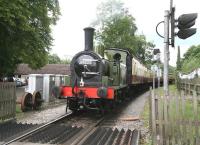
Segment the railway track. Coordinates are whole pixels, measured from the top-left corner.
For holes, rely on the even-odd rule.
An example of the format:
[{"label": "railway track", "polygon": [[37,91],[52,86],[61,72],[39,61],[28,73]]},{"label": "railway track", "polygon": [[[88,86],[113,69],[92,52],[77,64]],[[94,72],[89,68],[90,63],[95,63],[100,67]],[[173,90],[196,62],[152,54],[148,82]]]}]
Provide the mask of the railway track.
[{"label": "railway track", "polygon": [[4,143],[8,142],[14,138],[18,138],[17,137],[22,135],[26,132],[30,131],[40,126],[41,125],[33,124],[25,124],[17,123],[13,121],[10,121],[0,124],[0,144],[4,144]]},{"label": "railway track", "polygon": [[74,137],[74,139],[72,139],[65,143],[67,145],[107,145],[138,145],[139,143],[139,131],[137,130],[129,130],[120,129],[109,127],[105,127],[105,124],[107,124],[107,120],[105,116],[103,119],[99,121],[88,129],[84,130],[84,132],[76,136],[80,136],[78,138]]},{"label": "railway track", "polygon": [[[4,132],[12,132],[11,130],[13,129],[13,134],[7,135],[10,133],[4,133],[8,136],[1,139],[2,135],[0,137],[0,144],[13,144],[18,145],[24,144],[24,145],[33,143],[46,144],[54,144],[77,145],[95,145],[93,144],[102,145],[139,145],[139,137],[140,132],[136,129],[130,123],[128,124],[132,126],[130,130],[124,126],[124,123],[128,123],[122,121],[118,119],[118,115],[121,114],[125,107],[118,107],[116,112],[108,113],[107,115],[101,116],[94,112],[84,112],[79,111],[79,113],[72,114],[68,114],[50,122],[46,124],[39,125],[27,124],[21,124],[15,125],[19,130],[14,129],[11,127],[8,130],[4,124]],[[123,106],[128,105],[130,101],[126,101]],[[18,132],[22,132],[20,134],[14,135]],[[123,124],[120,128],[119,123]],[[0,127],[0,132],[2,132],[1,129],[1,124]]]},{"label": "railway track", "polygon": [[70,116],[73,113],[69,113],[60,117],[45,124],[37,125],[39,124],[25,124],[17,123],[12,121],[4,123],[0,125],[1,134],[0,137],[0,144],[6,145],[21,140],[21,139],[26,137],[39,131],[50,126],[55,123],[62,120],[63,119]]},{"label": "railway track", "polygon": [[88,126],[89,125],[85,126],[72,125],[62,120],[69,119],[71,115],[73,119],[73,114],[68,114],[61,117],[46,124],[40,125],[28,125],[26,124],[24,125],[29,127],[21,127],[23,128],[27,128],[29,129],[24,129],[25,131],[21,134],[17,136],[12,136],[8,138],[1,143],[5,145],[10,144],[28,144],[32,143],[49,144],[54,144],[77,145],[92,145],[96,144],[101,145],[107,144],[105,145],[113,145],[111,144],[120,145],[120,144],[127,145],[137,145],[139,141],[139,131],[135,130],[127,130],[108,127],[105,127],[105,124],[107,124],[106,116],[102,117],[98,117]]}]

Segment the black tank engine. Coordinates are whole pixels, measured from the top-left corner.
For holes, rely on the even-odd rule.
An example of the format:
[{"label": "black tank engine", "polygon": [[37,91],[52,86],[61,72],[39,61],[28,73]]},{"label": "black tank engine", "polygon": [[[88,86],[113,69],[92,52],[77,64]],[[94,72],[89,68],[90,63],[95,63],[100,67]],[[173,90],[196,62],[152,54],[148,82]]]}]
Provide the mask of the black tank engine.
[{"label": "black tank engine", "polygon": [[72,60],[70,65],[71,75],[68,79],[70,80],[68,84],[62,87],[62,96],[67,98],[67,108],[68,108],[74,111],[84,108],[91,109],[101,110],[105,110],[108,108],[112,108],[115,104],[115,102],[122,100],[127,97],[130,90],[130,86],[132,82],[132,63],[133,57],[127,49],[111,48],[104,50],[104,57],[94,52],[93,47],[93,41],[94,29],[90,27],[84,29],[85,33],[85,50],[80,52],[74,56]]}]

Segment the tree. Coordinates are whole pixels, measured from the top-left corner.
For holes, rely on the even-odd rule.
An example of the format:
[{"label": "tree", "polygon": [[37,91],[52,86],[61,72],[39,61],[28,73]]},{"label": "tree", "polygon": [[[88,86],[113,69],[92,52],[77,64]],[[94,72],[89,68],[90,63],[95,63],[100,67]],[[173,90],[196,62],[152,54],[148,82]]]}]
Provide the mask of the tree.
[{"label": "tree", "polygon": [[195,69],[200,67],[200,45],[196,45],[198,46],[191,46],[188,50],[184,55],[184,57],[181,61],[181,65],[182,64],[181,70],[186,73],[193,71]]},{"label": "tree", "polygon": [[61,60],[57,54],[51,54],[53,55],[49,54],[48,57],[48,63],[51,64],[60,64],[61,62]]},{"label": "tree", "polygon": [[117,16],[123,15],[127,12],[127,8],[125,8],[123,2],[122,4],[121,0],[107,0],[106,2],[102,2],[97,8],[97,16],[96,14],[97,19],[93,22],[92,23],[93,26],[101,28],[101,27],[103,28],[105,23],[109,21],[113,18]]},{"label": "tree", "polygon": [[118,17],[118,16],[114,18],[112,19],[114,20],[106,22],[103,29],[102,28],[102,32],[98,31],[97,32],[97,37],[96,37],[99,42],[99,44],[101,44],[106,48],[113,47],[126,48],[130,48],[136,40],[134,36],[135,34],[136,28],[133,17],[126,16],[124,17]]},{"label": "tree", "polygon": [[100,5],[97,10],[97,19],[94,23],[97,31],[96,34],[96,42],[98,50],[99,52],[99,48],[104,49],[102,50],[113,47],[118,48],[128,48],[134,56],[135,56],[144,63],[151,63],[152,56],[151,53],[151,49],[155,46],[151,43],[146,41],[146,39],[144,35],[136,35],[137,28],[136,26],[134,16],[130,15],[128,9],[124,7],[124,4],[119,0],[109,0]]},{"label": "tree", "polygon": [[24,0],[17,0],[13,1],[1,0],[0,3],[1,7],[0,8],[0,67],[0,76],[9,75],[7,74],[12,74],[16,67],[20,63],[28,63],[30,67],[35,69],[41,67],[47,63],[48,52],[50,49],[52,42],[51,29],[51,25],[55,24],[58,19],[59,13],[60,15],[58,0],[32,0],[28,1]]},{"label": "tree", "polygon": [[152,43],[147,41],[145,36],[143,35],[137,35],[135,36],[136,38],[136,44],[134,44],[135,46],[135,48],[133,48],[134,52],[133,54],[144,64],[150,67],[150,65],[154,64],[153,63],[153,53],[152,55],[153,49],[156,46]]},{"label": "tree", "polygon": [[49,54],[48,57],[48,64],[70,64],[71,60],[70,59],[66,57],[63,59],[62,59],[56,54]]},{"label": "tree", "polygon": [[70,64],[71,60],[67,58],[61,60],[61,64]]}]

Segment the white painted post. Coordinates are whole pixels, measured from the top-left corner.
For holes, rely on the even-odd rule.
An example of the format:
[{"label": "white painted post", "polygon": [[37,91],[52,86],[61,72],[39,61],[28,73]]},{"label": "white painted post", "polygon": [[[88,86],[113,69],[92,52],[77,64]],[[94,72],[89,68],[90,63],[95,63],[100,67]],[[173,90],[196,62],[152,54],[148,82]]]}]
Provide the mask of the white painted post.
[{"label": "white painted post", "polygon": [[167,96],[169,95],[168,77],[168,73],[169,61],[169,21],[170,15],[168,10],[165,10],[164,21],[164,77],[163,75],[164,79],[164,95]]}]

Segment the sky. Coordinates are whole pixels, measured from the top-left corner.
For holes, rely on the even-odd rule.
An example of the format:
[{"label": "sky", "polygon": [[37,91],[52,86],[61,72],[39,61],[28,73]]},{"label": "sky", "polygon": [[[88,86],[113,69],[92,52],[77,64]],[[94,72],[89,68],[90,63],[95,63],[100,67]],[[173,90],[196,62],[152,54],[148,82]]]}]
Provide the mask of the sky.
[{"label": "sky", "polygon": [[[86,27],[91,26],[91,24],[96,18],[96,9],[99,4],[106,0],[75,0],[71,1],[67,0],[59,0],[61,12],[60,18],[56,25],[53,28],[52,35],[54,39],[51,53],[56,53],[59,57],[64,58],[71,58],[77,53],[84,50],[84,33],[83,29]],[[157,46],[154,48],[159,48],[161,51],[161,60],[163,60],[163,56],[164,40],[157,35],[155,30],[156,26],[159,22],[164,20],[164,11],[169,10],[169,6],[170,0],[121,0],[129,10],[130,14],[136,19],[136,24],[138,28],[137,34],[144,34],[148,41],[152,42]],[[174,66],[176,65],[177,51],[177,46],[180,46],[181,52],[181,57],[185,53],[190,46],[200,44],[200,8],[199,10],[200,0],[173,0],[173,4],[176,8],[175,17],[178,18],[181,14],[192,13],[198,13],[198,17],[195,24],[194,28],[197,28],[197,33],[186,40],[182,40],[176,37],[175,42],[175,48],[170,48],[170,65]],[[164,25],[161,24],[158,30],[162,35],[164,31]]]}]

